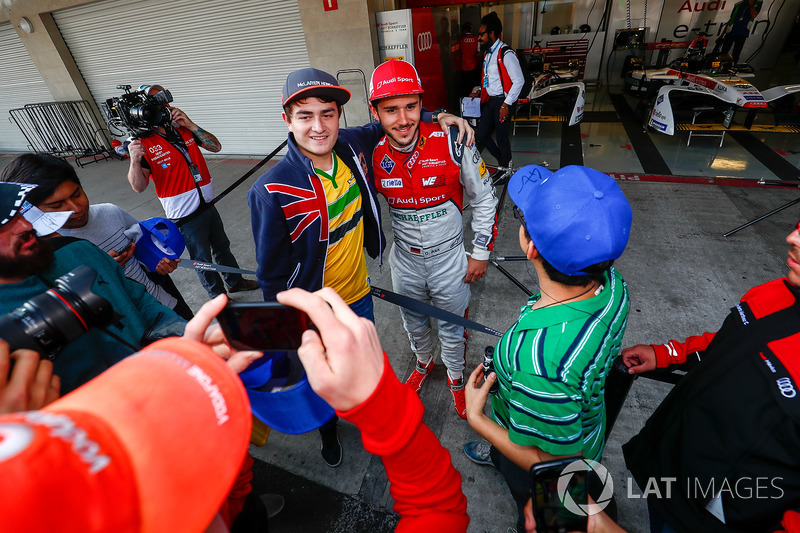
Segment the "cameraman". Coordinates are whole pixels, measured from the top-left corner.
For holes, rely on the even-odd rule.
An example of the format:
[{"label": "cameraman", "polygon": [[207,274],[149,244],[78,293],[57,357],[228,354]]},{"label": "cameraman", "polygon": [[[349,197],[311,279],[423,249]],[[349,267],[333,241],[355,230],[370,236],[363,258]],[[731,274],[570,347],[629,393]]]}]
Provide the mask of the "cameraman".
[{"label": "cameraman", "polygon": [[[155,339],[183,334],[186,322],[146,292],[144,286],[126,278],[123,271],[112,257],[87,241],[65,237],[58,237],[44,240],[38,238],[32,226],[19,212],[26,196],[35,185],[0,182],[0,316],[5,315],[52,288],[56,279],[83,265],[90,265],[97,275],[90,291],[112,303],[116,321],[113,325],[101,329],[91,328],[84,334],[66,345],[53,360],[53,371],[61,378],[62,392],[66,393],[92,378]],[[62,317],[48,317],[56,322]]]},{"label": "cameraman", "polygon": [[[207,205],[214,200],[212,180],[200,148],[219,153],[221,145],[215,136],[199,127],[180,109],[166,105],[171,114],[171,121],[154,126],[151,132],[132,141],[129,146],[130,162],[128,178],[133,190],[140,193],[147,189],[150,178],[154,182],[157,196],[161,202],[167,217],[176,222],[185,238],[188,251],[192,260],[215,263],[231,267],[238,268],[238,264],[230,249],[230,243],[218,212],[213,205]],[[210,299],[227,292],[218,272],[197,270],[197,274]],[[257,281],[246,280],[239,274],[225,273],[223,277],[230,293],[253,290],[258,288]],[[165,90],[161,85],[142,86],[145,96],[152,97]]]}]

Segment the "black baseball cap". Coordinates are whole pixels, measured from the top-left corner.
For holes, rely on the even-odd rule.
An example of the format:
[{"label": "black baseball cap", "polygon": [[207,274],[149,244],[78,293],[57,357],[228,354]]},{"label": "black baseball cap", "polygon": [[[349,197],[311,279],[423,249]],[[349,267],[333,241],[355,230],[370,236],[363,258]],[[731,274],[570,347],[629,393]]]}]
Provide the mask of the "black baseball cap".
[{"label": "black baseball cap", "polygon": [[349,101],[351,95],[350,91],[339,85],[335,77],[323,71],[313,68],[305,68],[289,73],[283,88],[281,98],[283,106],[298,99],[310,97],[323,97],[332,99],[342,106]]},{"label": "black baseball cap", "polygon": [[12,220],[15,215],[21,210],[27,194],[38,185],[34,184],[8,182],[0,182],[0,226],[4,225]]}]

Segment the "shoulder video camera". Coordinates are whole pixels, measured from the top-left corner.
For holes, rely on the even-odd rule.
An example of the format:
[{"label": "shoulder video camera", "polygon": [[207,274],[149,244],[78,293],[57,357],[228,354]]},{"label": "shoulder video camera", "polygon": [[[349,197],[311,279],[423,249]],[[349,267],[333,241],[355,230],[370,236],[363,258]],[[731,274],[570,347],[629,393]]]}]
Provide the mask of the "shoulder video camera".
[{"label": "shoulder video camera", "polygon": [[108,99],[101,105],[105,114],[110,128],[114,128],[123,134],[127,133],[137,137],[153,131],[159,125],[167,125],[171,123],[171,113],[167,104],[173,101],[171,92],[159,86],[142,86],[136,91],[130,91],[131,85],[117,85],[117,89],[121,89],[125,91],[122,95]]}]

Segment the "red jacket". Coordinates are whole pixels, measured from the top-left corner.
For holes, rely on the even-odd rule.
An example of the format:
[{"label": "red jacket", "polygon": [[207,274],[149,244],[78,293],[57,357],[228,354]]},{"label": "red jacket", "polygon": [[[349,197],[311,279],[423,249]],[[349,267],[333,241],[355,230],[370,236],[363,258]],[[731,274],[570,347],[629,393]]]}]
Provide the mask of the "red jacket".
[{"label": "red jacket", "polygon": [[353,423],[360,429],[365,450],[382,458],[390,483],[390,492],[395,501],[394,510],[401,515],[396,532],[408,532],[435,531],[439,533],[465,532],[469,523],[466,499],[461,488],[461,477],[452,464],[449,452],[444,448],[430,429],[423,423],[424,407],[416,393],[399,382],[385,355],[384,373],[378,386],[370,398],[354,409],[346,412],[336,412],[339,416]]},{"label": "red jacket", "polygon": [[[701,361],[682,378],[647,421],[642,431],[623,447],[626,464],[639,485],[649,489],[648,503],[678,531],[800,531],[800,402],[800,297],[797,290],[784,277],[753,288],[731,310],[719,331],[688,338],[685,342],[671,341],[664,345],[654,346],[659,368],[682,363],[692,352],[704,352]],[[768,496],[764,485],[753,489],[758,498],[746,492],[749,480],[768,480],[773,491]],[[654,480],[656,485],[673,479],[675,489],[669,497],[662,487],[659,497],[649,484]],[[722,522],[709,512],[709,507],[723,511],[726,522]],[[735,487],[732,491],[724,490],[726,481]]]}]

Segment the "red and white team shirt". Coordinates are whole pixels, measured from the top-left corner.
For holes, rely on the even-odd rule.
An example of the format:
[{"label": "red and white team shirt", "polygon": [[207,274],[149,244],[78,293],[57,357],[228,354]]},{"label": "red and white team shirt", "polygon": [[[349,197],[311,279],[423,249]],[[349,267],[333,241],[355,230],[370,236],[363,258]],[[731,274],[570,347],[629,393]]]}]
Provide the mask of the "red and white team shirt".
[{"label": "red and white team shirt", "polygon": [[[150,177],[154,183],[157,195],[161,202],[167,217],[171,219],[178,219],[192,214],[200,205],[200,197],[189,164],[181,151],[159,134],[155,133],[141,139],[145,153],[144,157],[150,167]],[[198,184],[206,202],[211,202],[214,198],[212,179],[203,156],[191,132],[183,127],[175,128],[184,140],[190,158],[199,171],[201,179]]]}]

